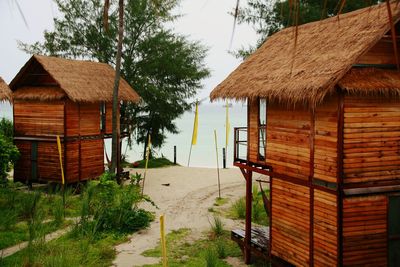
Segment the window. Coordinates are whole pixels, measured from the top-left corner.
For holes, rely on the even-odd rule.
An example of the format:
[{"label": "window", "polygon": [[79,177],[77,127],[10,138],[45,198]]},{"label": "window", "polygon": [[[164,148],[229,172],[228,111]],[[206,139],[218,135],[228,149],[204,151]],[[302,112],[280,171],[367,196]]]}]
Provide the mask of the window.
[{"label": "window", "polygon": [[105,102],[101,102],[100,105],[100,131],[103,132],[106,130],[106,106]]},{"label": "window", "polygon": [[259,149],[258,156],[258,160],[265,160],[266,144],[266,129],[267,109],[267,103],[266,99],[259,99],[259,118],[258,122],[259,134],[259,143],[258,147]]}]

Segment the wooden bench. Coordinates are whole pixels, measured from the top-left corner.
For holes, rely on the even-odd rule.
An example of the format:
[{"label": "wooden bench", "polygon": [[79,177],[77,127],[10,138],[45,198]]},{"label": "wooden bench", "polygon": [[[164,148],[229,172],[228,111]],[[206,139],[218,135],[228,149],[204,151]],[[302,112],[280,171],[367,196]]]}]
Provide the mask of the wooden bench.
[{"label": "wooden bench", "polygon": [[[251,233],[251,254],[264,259],[269,260],[269,227],[253,227]],[[231,231],[231,239],[237,243],[243,251],[244,246],[245,230],[243,229],[235,229]]]}]

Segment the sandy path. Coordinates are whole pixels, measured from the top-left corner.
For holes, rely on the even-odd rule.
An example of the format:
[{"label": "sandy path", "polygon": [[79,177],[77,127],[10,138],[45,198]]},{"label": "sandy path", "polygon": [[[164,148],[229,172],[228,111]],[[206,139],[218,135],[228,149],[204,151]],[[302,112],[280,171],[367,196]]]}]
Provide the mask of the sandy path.
[{"label": "sandy path", "polygon": [[[192,229],[194,238],[199,237],[203,231],[208,230],[213,216],[208,212],[208,208],[212,207],[218,194],[217,179],[216,169],[199,168],[171,167],[158,169],[150,169],[147,174],[145,189],[145,194],[149,195],[154,202],[158,205],[159,210],[146,206],[146,208],[156,211],[156,219],[149,228],[131,236],[129,241],[116,247],[117,252],[117,256],[113,263],[114,266],[123,267],[140,266],[146,264],[150,264],[159,262],[159,258],[154,258],[144,257],[140,255],[143,251],[155,247],[159,239],[159,215],[163,213],[166,217],[166,228],[167,232],[182,228],[188,228]],[[232,202],[245,194],[245,181],[239,169],[230,169],[220,170],[221,180],[221,193],[224,198],[228,197]],[[227,228],[234,227],[236,223],[231,220],[223,220]],[[144,170],[133,170],[141,173]],[[168,186],[162,186],[167,183],[171,184]]]}]

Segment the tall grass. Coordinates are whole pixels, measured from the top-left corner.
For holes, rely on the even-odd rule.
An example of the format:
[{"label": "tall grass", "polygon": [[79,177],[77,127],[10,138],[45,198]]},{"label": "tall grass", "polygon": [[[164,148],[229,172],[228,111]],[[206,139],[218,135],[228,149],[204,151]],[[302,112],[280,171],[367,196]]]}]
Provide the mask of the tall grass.
[{"label": "tall grass", "polygon": [[217,266],[218,261],[218,257],[213,248],[212,247],[208,247],[205,251],[204,257],[206,265],[206,267],[213,267]]},{"label": "tall grass", "polygon": [[235,217],[239,218],[240,219],[245,219],[246,213],[246,206],[245,199],[243,198],[241,198],[236,201],[235,202],[232,206]]},{"label": "tall grass", "polygon": [[222,235],[224,230],[224,226],[222,221],[220,217],[216,216],[213,217],[213,222],[211,224],[211,229],[213,234],[217,237]]}]

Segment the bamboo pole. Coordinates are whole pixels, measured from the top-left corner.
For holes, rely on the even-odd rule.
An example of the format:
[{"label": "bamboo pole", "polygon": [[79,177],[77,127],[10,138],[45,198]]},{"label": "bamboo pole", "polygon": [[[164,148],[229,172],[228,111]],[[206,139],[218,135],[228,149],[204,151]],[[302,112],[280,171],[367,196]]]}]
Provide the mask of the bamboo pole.
[{"label": "bamboo pole", "polygon": [[221,198],[220,181],[219,165],[218,154],[217,136],[217,134],[215,128],[214,131],[215,143],[216,151],[217,167],[218,183],[218,192],[219,198]]},{"label": "bamboo pole", "polygon": [[164,215],[161,215],[160,218],[160,232],[161,238],[162,256],[162,263],[163,267],[167,267],[168,266],[167,255],[166,241],[165,234],[165,219]]}]

